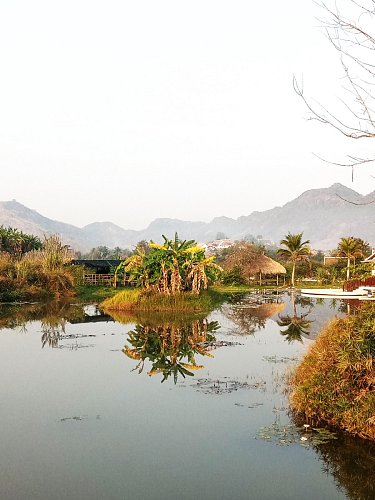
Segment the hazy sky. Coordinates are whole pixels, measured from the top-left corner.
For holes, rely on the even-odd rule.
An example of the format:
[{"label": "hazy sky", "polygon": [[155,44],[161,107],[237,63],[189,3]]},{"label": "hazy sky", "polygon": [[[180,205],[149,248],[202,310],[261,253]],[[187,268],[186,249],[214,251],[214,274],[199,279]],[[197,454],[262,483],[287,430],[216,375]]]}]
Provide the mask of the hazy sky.
[{"label": "hazy sky", "polygon": [[126,228],[143,228],[155,217],[174,217],[189,220],[207,220],[220,215],[236,217],[283,204],[307,189],[328,186],[338,181],[362,193],[374,190],[373,167],[358,167],[353,185],[349,168],[329,166],[313,156],[313,152],[334,160],[342,160],[346,152],[363,153],[364,143],[349,144],[327,127],[306,120],[306,109],[292,89],[292,75],[303,76],[306,94],[331,104],[340,90],[340,67],[337,54],[325,38],[315,17],[318,11],[312,0],[270,0],[266,2],[205,0],[132,0],[105,1],[1,0],[0,5],[0,200],[15,199],[49,217],[81,226],[94,221],[110,220]]}]

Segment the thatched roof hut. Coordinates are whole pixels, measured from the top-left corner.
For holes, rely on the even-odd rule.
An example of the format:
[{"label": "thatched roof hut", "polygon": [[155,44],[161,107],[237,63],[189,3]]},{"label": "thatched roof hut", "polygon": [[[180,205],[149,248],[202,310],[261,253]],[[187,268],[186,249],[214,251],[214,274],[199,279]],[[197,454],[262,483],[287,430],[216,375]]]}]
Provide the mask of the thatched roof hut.
[{"label": "thatched roof hut", "polygon": [[265,256],[261,248],[246,242],[238,242],[230,248],[228,254],[220,265],[228,272],[236,271],[240,273],[242,278],[247,280],[250,284],[254,279],[259,278],[259,284],[262,284],[262,277],[267,276],[276,276],[276,280],[278,285],[278,275],[286,275],[286,269],[279,263],[269,257]]},{"label": "thatched roof hut", "polygon": [[259,274],[266,275],[271,275],[286,274],[286,268],[271,258],[266,256],[262,254],[257,254],[253,260],[247,263],[246,268],[246,274],[255,276]]}]

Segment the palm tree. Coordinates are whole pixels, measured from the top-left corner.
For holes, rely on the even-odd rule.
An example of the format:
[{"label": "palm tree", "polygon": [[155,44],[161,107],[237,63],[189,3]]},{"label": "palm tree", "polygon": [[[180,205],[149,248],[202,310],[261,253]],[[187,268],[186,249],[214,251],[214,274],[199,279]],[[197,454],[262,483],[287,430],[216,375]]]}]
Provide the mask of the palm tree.
[{"label": "palm tree", "polygon": [[289,232],[285,237],[285,238],[280,241],[280,245],[285,247],[278,249],[277,254],[283,258],[292,262],[292,272],[291,283],[294,288],[295,282],[295,269],[297,261],[301,260],[306,259],[310,252],[310,249],[307,245],[311,242],[308,240],[302,242],[302,237],[303,233],[292,234]]},{"label": "palm tree", "polygon": [[357,257],[363,256],[363,244],[362,240],[352,237],[342,238],[341,239],[338,245],[339,255],[347,258],[346,279],[349,280],[350,274],[350,266],[351,260]]}]

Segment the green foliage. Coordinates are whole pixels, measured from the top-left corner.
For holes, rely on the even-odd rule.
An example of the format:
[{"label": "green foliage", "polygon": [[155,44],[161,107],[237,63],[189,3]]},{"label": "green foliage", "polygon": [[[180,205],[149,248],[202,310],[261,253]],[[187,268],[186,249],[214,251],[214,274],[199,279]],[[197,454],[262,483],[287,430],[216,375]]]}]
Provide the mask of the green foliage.
[{"label": "green foliage", "polygon": [[61,243],[60,239],[56,236],[45,238],[42,248],[18,254],[4,253],[0,253],[0,300],[6,301],[39,298],[51,296],[59,297],[59,296],[72,293],[74,289],[74,277],[72,272],[67,265],[71,257],[69,249]]},{"label": "green foliage", "polygon": [[140,374],[144,368],[145,360],[151,361],[151,369],[147,372],[149,376],[162,374],[162,383],[172,375],[175,384],[180,374],[183,378],[193,375],[192,371],[204,368],[196,363],[196,355],[213,357],[209,352],[210,344],[215,341],[214,333],[219,327],[218,322],[197,319],[183,324],[172,322],[164,322],[157,325],[137,325],[134,330],[130,331],[128,341],[130,346],[124,346],[123,353],[128,357],[138,361],[137,368]]},{"label": "green foliage", "polygon": [[113,248],[109,248],[106,246],[100,246],[92,248],[89,252],[83,253],[77,253],[76,258],[82,259],[97,260],[104,259],[115,260],[127,258],[132,254],[131,250],[118,247]]},{"label": "green foliage", "polygon": [[222,273],[221,283],[224,285],[241,285],[246,284],[246,280],[242,273],[242,269],[238,266],[234,266],[231,270],[227,270]]},{"label": "green foliage", "polygon": [[[116,288],[112,287],[100,286],[96,286],[98,285],[92,286],[75,283],[75,289],[79,300],[85,303],[101,302],[106,299],[114,295],[118,292]],[[78,266],[73,266],[71,267],[75,268]],[[74,274],[74,269],[72,269],[72,270]]]},{"label": "green foliage", "polygon": [[136,253],[119,265],[116,271],[116,277],[120,278],[122,273],[128,274],[130,280],[140,287],[148,290],[168,295],[185,291],[190,291],[197,294],[203,289],[207,288],[209,281],[216,280],[221,270],[219,266],[214,263],[214,257],[206,257],[203,249],[197,246],[195,240],[185,241],[180,240],[176,232],[175,238],[171,241],[164,236],[164,245],[157,244],[151,241],[148,247],[141,245],[137,246]]},{"label": "green foliage", "polygon": [[350,236],[351,237],[341,238],[337,250],[337,255],[342,256],[347,258],[347,264],[346,279],[348,280],[350,276],[350,271],[351,261],[355,262],[356,257],[363,257],[369,250],[369,244],[361,239]]},{"label": "green foliage", "polygon": [[14,228],[9,227],[5,228],[2,224],[0,227],[0,252],[6,252],[13,256],[17,256],[18,257],[30,251],[39,249],[42,247],[42,243],[40,239],[36,236],[27,234]]},{"label": "green foliage", "polygon": [[302,240],[303,233],[292,234],[289,232],[280,242],[281,248],[278,249],[277,254],[282,258],[292,263],[292,268],[291,283],[294,288],[295,282],[295,276],[296,262],[302,260],[307,259],[310,253],[310,249],[307,245],[309,244],[309,240],[303,241]]}]

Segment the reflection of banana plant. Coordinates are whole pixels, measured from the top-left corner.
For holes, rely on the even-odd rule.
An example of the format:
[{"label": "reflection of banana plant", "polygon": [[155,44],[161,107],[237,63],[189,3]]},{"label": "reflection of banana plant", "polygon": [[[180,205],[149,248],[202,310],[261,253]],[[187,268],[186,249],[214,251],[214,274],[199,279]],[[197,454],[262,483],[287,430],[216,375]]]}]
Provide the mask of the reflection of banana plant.
[{"label": "reflection of banana plant", "polygon": [[54,317],[51,316],[43,318],[41,321],[42,333],[41,343],[42,341],[42,349],[47,345],[53,348],[57,347],[60,339],[61,334],[65,334],[65,328],[66,320],[61,317]]},{"label": "reflection of banana plant", "polygon": [[152,365],[151,370],[147,372],[151,376],[159,373],[163,374],[162,383],[172,374],[175,384],[179,374],[183,376],[193,376],[192,371],[204,368],[196,363],[195,355],[210,356],[210,346],[215,340],[214,332],[220,327],[216,321],[207,322],[207,320],[195,320],[183,326],[177,323],[164,323],[157,326],[144,325],[138,324],[133,331],[129,332],[128,342],[133,347],[125,346],[122,352],[128,357],[140,361],[136,367],[140,374],[143,370],[145,361],[149,360]]}]

